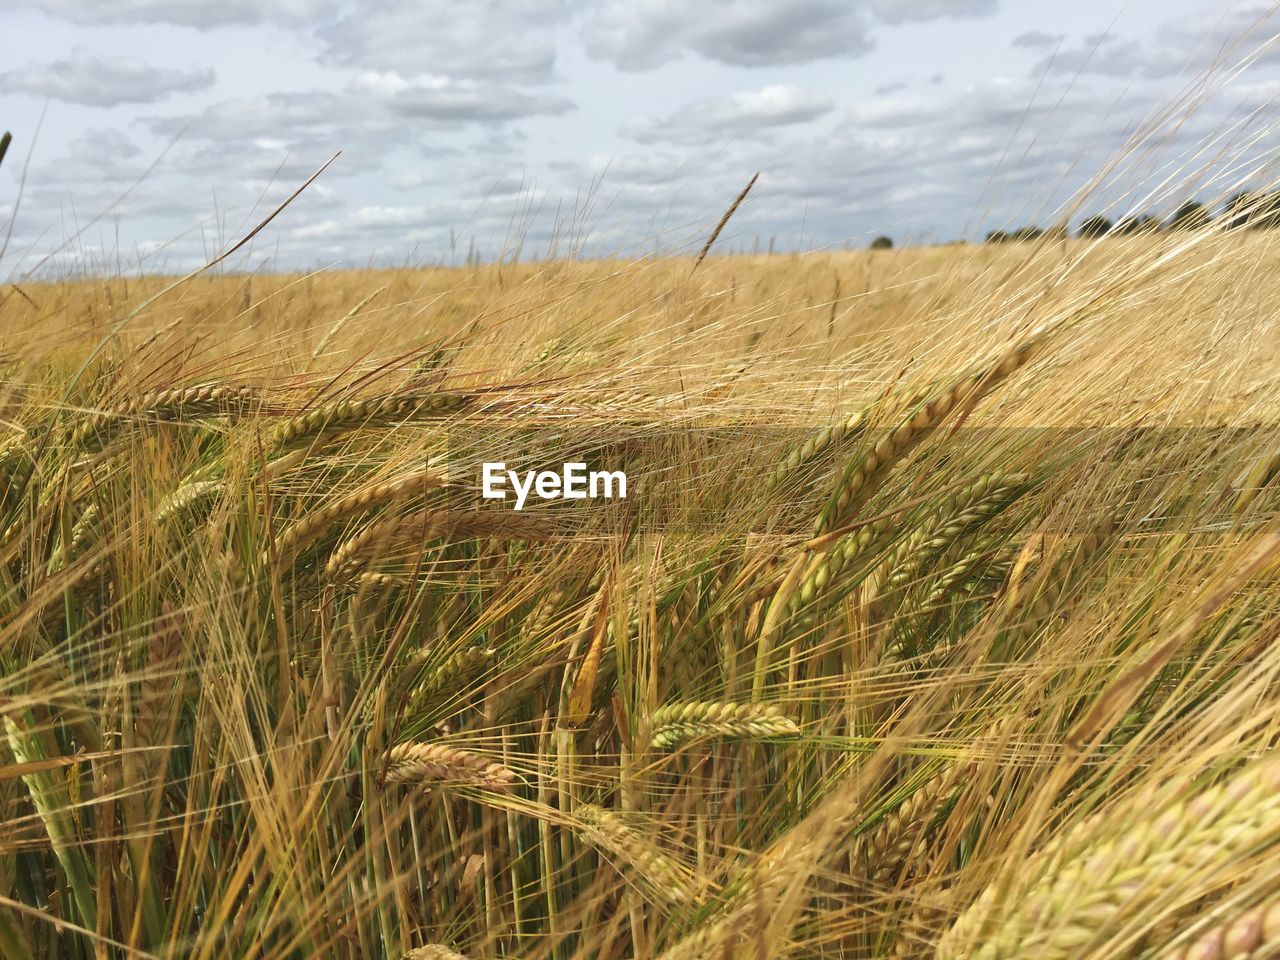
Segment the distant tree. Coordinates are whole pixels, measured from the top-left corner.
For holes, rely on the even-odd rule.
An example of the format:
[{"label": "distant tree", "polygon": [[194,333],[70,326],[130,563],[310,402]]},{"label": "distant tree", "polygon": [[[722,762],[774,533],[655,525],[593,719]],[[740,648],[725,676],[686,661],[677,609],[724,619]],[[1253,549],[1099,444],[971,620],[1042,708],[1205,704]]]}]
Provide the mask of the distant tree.
[{"label": "distant tree", "polygon": [[1043,236],[1043,230],[1037,226],[1033,225],[1030,225],[1021,227],[1009,234],[1009,239],[1020,242],[1024,242],[1037,240]]},{"label": "distant tree", "polygon": [[892,250],[894,245],[890,237],[883,235],[879,235],[870,244],[868,249],[875,250]]},{"label": "distant tree", "polygon": [[985,240],[986,243],[993,244],[1004,243],[1009,242],[1012,238],[1011,234],[1003,230],[994,230],[987,233]]},{"label": "distant tree", "polygon": [[1176,230],[1180,229],[1189,230],[1197,229],[1207,226],[1211,221],[1210,215],[1203,204],[1194,200],[1188,200],[1179,207],[1168,221],[1167,228]]},{"label": "distant tree", "polygon": [[1239,229],[1248,226],[1258,213],[1260,207],[1267,197],[1248,191],[1239,191],[1228,199],[1224,205],[1220,217],[1228,229]]},{"label": "distant tree", "polygon": [[1147,214],[1130,214],[1121,218],[1116,224],[1113,230],[1113,234],[1128,236],[1145,233],[1153,233],[1159,229],[1160,222],[1158,218]]},{"label": "distant tree", "polygon": [[1113,231],[1114,225],[1110,219],[1100,215],[1095,215],[1086,219],[1079,225],[1077,233],[1081,239],[1097,239],[1105,236]]},{"label": "distant tree", "polygon": [[1043,235],[1046,239],[1053,240],[1066,240],[1069,236],[1069,231],[1066,223],[1060,223],[1051,226],[1044,229]]},{"label": "distant tree", "polygon": [[1259,196],[1258,202],[1249,219],[1249,227],[1259,229],[1272,229],[1280,227],[1280,194],[1270,193]]}]

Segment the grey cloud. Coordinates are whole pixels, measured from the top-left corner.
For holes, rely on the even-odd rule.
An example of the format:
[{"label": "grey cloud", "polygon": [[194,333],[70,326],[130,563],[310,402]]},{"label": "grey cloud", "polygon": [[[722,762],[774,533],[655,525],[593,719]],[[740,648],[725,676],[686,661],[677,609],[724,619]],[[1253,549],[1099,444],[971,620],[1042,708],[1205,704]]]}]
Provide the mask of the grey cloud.
[{"label": "grey cloud", "polygon": [[513,89],[483,85],[436,76],[420,75],[405,77],[395,72],[366,72],[355,81],[360,91],[402,116],[451,123],[497,123],[540,114],[562,114],[575,108],[573,102],[561,96],[532,94]]},{"label": "grey cloud", "polygon": [[107,107],[127,103],[152,103],[172,95],[208,89],[215,80],[211,69],[176,69],[153,67],[134,59],[96,57],[83,48],[75,48],[68,58],[45,63],[28,64],[21,68],[0,73],[0,92],[27,94],[96,107]]},{"label": "grey cloud", "polygon": [[[428,149],[409,151],[398,151],[387,160],[388,173],[384,181],[398,192],[408,192],[430,187],[435,188],[441,187],[447,183],[447,172],[462,160],[478,150],[474,147],[436,145]],[[484,153],[482,147],[478,152]]]},{"label": "grey cloud", "polygon": [[1085,90],[1073,90],[1059,94],[1037,93],[1037,81],[1029,79],[1018,81],[987,81],[948,95],[926,95],[892,96],[865,100],[854,105],[848,115],[848,124],[855,129],[886,130],[914,130],[920,132],[945,132],[947,136],[1014,132],[1020,128],[1031,130],[1042,127],[1061,130],[1066,121],[1093,117],[1093,122],[1110,111],[1115,117],[1126,114],[1113,100],[1097,97]]},{"label": "grey cloud", "polygon": [[426,72],[454,77],[526,82],[546,82],[553,78],[556,50],[554,27],[568,13],[567,0],[477,0],[463,4],[434,0],[373,0],[352,6],[349,12],[335,23],[319,30],[326,62],[359,68],[413,73]]},{"label": "grey cloud", "polygon": [[1128,77],[1140,73],[1146,74],[1151,66],[1145,61],[1141,45],[1136,41],[1120,41],[1114,38],[1102,37],[1090,37],[1077,47],[1061,48],[1039,61],[1033,68],[1032,74],[1047,72],[1076,76],[1089,74],[1113,77]]},{"label": "grey cloud", "polygon": [[418,170],[396,172],[389,176],[387,181],[396,191],[407,192],[420,189],[429,186],[438,186],[441,178],[435,174]]},{"label": "grey cloud", "polygon": [[888,23],[919,22],[945,17],[959,18],[989,16],[995,13],[998,7],[998,0],[871,0],[871,8],[878,18]]},{"label": "grey cloud", "polygon": [[198,114],[149,118],[143,122],[155,134],[217,141],[286,136],[298,130],[333,130],[346,115],[343,111],[351,106],[335,94],[320,92],[303,93],[280,92],[270,94],[258,99],[240,99],[224,101],[207,107]]},{"label": "grey cloud", "polygon": [[1029,49],[1041,49],[1052,48],[1062,41],[1063,34],[1052,34],[1034,30],[1019,34],[1012,42],[1012,46]]},{"label": "grey cloud", "polygon": [[[612,129],[570,131],[576,137],[558,149],[547,140],[570,124],[513,121],[566,108],[554,88],[525,85],[555,80],[554,41],[543,25],[565,16],[559,1],[506,4],[513,18],[492,33],[516,42],[501,50],[492,36],[468,50],[423,53],[391,35],[416,36],[407,0],[370,0],[371,17],[391,11],[381,30],[388,48],[376,49],[373,31],[348,43],[320,28],[319,54],[347,89],[269,93],[179,116],[156,118],[121,134],[187,132],[161,168],[118,208],[122,216],[146,218],[133,234],[148,238],[179,234],[195,241],[164,248],[169,256],[196,257],[263,213],[339,146],[345,154],[258,242],[260,251],[279,243],[281,263],[427,261],[448,255],[452,226],[460,261],[472,239],[488,258],[522,236],[530,253],[559,229],[589,252],[646,252],[701,240],[752,171],[761,170],[761,181],[725,231],[723,249],[750,249],[754,237],[777,235],[780,249],[794,248],[803,221],[805,244],[864,243],[880,231],[895,237],[979,235],[989,227],[1052,222],[1056,207],[1113,155],[1163,87],[1155,83],[1070,82],[1068,75],[988,81],[966,90],[928,85],[929,64],[903,89],[889,89],[858,103],[842,93],[839,113],[820,95],[793,89],[771,101],[758,89],[789,72],[747,85],[757,93],[713,97],[683,106],[659,99],[649,109],[656,119],[630,124],[626,132],[655,147],[590,158],[589,151],[610,149]],[[868,27],[888,29],[862,0],[802,3],[798,11],[779,2],[729,2],[723,18],[658,0],[603,1],[598,11],[579,5],[590,53],[632,67],[693,55],[745,67],[855,54],[869,44]],[[44,243],[124,191],[120,178],[150,161],[149,141],[95,131],[44,170],[24,202],[19,229]],[[1151,77],[1221,43],[1212,23],[1164,27],[1139,51],[1121,39],[1104,43],[1098,53],[1135,60],[1130,77]],[[1162,155],[1178,158],[1208,142],[1223,113],[1213,109],[1157,142]],[[1059,39],[1033,33],[1015,40],[1028,62],[1049,52]],[[1230,90],[1260,108],[1275,101],[1273,85]],[[692,85],[706,72],[718,83],[744,74],[702,66],[683,76]],[[492,24],[493,8],[461,6],[452,16]],[[713,136],[737,139],[732,150],[707,150],[703,143]],[[1083,213],[1102,211],[1106,195],[1092,194]],[[938,5],[913,3],[900,22]],[[475,35],[444,22],[442,37]],[[97,172],[91,166],[97,140],[105,160]],[[467,66],[462,60],[489,56],[495,63]],[[1075,34],[1067,53],[1089,48]],[[964,3],[934,15],[958,15]],[[897,77],[891,68],[870,84]]]},{"label": "grey cloud", "polygon": [[850,118],[855,125],[866,128],[913,128],[937,123],[947,116],[947,108],[944,102],[938,98],[927,98],[920,96],[899,96],[890,94],[881,96],[855,105],[850,112]]},{"label": "grey cloud", "polygon": [[1059,49],[1036,64],[1033,74],[1046,71],[1070,75],[1095,75],[1107,77],[1131,77],[1154,80],[1195,73],[1208,68],[1230,66],[1247,58],[1255,68],[1280,63],[1280,45],[1276,44],[1274,10],[1268,6],[1244,4],[1224,14],[1168,20],[1157,29],[1154,42],[1146,44],[1099,33],[1087,34],[1077,46]]},{"label": "grey cloud", "polygon": [[524,150],[528,141],[528,134],[519,128],[507,126],[503,127],[490,126],[481,128],[479,137],[470,143],[466,149],[469,154],[491,157],[512,156]]},{"label": "grey cloud", "polygon": [[[895,169],[909,174],[897,182],[894,210],[921,223],[946,227],[945,218],[970,210],[990,225],[1051,221],[1060,205],[1069,202],[1077,187],[1119,154],[1125,155],[1124,143],[1157,100],[1154,91],[1134,87],[1118,102],[1113,92],[1078,90],[1060,98],[1056,91],[1033,101],[1034,80],[1014,83],[987,83],[936,104],[910,100],[887,106],[875,126],[855,120],[826,139],[869,160],[879,170]],[[1152,145],[1156,152],[1139,151],[1107,176],[1108,187],[1121,195],[1148,177],[1149,184],[1168,175],[1161,158],[1178,157],[1206,133],[1187,123]],[[822,143],[803,148],[791,144],[791,152],[811,165],[806,177],[836,195],[841,186],[820,163]],[[931,202],[898,189],[923,182],[946,188]],[[1106,195],[1094,190],[1084,212],[1095,212],[1109,202]],[[902,122],[912,114],[923,119],[919,124]]]},{"label": "grey cloud", "polygon": [[678,155],[668,153],[648,152],[649,153],[625,155],[612,158],[605,164],[596,165],[602,176],[609,182],[646,186],[668,186],[689,172],[689,165]]},{"label": "grey cloud", "polygon": [[688,176],[693,167],[678,153],[655,150],[647,150],[643,152],[596,156],[588,160],[564,159],[553,162],[549,167],[561,176],[568,185],[595,182],[603,184],[605,190],[639,187],[669,186]]},{"label": "grey cloud", "polygon": [[[142,123],[157,136],[216,143],[230,163],[238,156],[266,152],[280,157],[287,153],[306,155],[311,162],[338,148],[350,156],[340,167],[346,169],[356,159],[375,168],[396,148],[417,149],[426,132],[406,120],[433,122],[456,128],[468,123],[488,126],[539,114],[558,114],[574,108],[565,98],[436,77],[403,77],[396,73],[363,73],[347,92],[280,92],[253,99],[236,99],[213,104],[198,113],[147,118]],[[488,154],[497,151],[504,140],[491,138],[475,148]],[[433,141],[420,147],[436,153],[441,145]]]},{"label": "grey cloud", "polygon": [[860,56],[873,47],[861,9],[842,0],[793,0],[787,4],[769,0],[733,0],[717,5],[713,12],[696,4],[678,4],[663,0],[605,0],[585,26],[584,39],[589,56],[611,60],[623,70],[647,70],[678,57],[689,50],[705,58],[733,65],[753,67],[798,63],[839,56]]},{"label": "grey cloud", "polygon": [[[280,93],[213,104],[198,113],[149,118],[140,124],[157,136],[178,140],[165,165],[198,182],[220,188],[248,182],[273,182],[295,186],[338,150],[343,153],[324,175],[323,183],[363,181],[362,188],[369,191],[372,177],[392,191],[443,189],[444,176],[423,174],[442,164],[453,169],[460,151],[482,163],[519,154],[521,133],[504,125],[505,121],[538,113],[557,113],[572,107],[566,100],[466,82],[369,74],[345,92]],[[442,142],[441,131],[455,135],[469,126],[479,135]]]},{"label": "grey cloud", "polygon": [[377,169],[391,146],[405,140],[402,122],[369,109],[369,105],[335,93],[273,93],[259,99],[236,99],[213,104],[198,113],[148,118],[139,122],[153,134],[177,142],[175,153],[166,165],[207,182],[222,183],[277,176],[290,181],[302,180],[338,149],[345,155],[324,174],[327,180]]},{"label": "grey cloud", "polygon": [[[71,217],[82,223],[107,212],[114,219],[158,219],[180,224],[176,229],[184,229],[196,220],[210,214],[209,193],[201,193],[198,197],[189,192],[174,190],[174,182],[164,183],[157,181],[128,192],[122,184],[101,182],[66,184],[38,182],[32,185],[23,200],[21,217],[28,227],[38,224],[40,229],[49,230],[56,224]],[[65,232],[54,229],[59,236]]]},{"label": "grey cloud", "polygon": [[1194,72],[1210,66],[1232,66],[1247,58],[1254,68],[1280,63],[1280,46],[1277,42],[1276,8],[1270,4],[1240,3],[1221,15],[1179,18],[1167,21],[1158,28],[1155,44],[1145,52],[1142,74],[1150,79]]},{"label": "grey cloud", "polygon": [[[923,131],[901,136],[883,137],[847,130],[827,136],[780,144],[742,159],[763,170],[754,207],[738,222],[742,236],[780,232],[793,234],[803,218],[808,243],[835,244],[864,233],[887,232],[896,237],[940,229],[950,234],[962,229],[963,223],[954,218],[980,203],[1001,154],[1000,143],[987,140],[964,142],[954,136]],[[1064,154],[1060,149],[1045,149],[1021,159],[1018,169],[1033,182],[1046,183],[1061,165]]]},{"label": "grey cloud", "polygon": [[[241,142],[230,149],[223,143],[206,143],[181,151],[171,164],[187,176],[197,177],[211,184],[280,182],[292,185],[302,182],[326,159],[322,145],[288,147],[277,141],[262,140],[258,142]],[[341,174],[341,166],[326,173]]]},{"label": "grey cloud", "polygon": [[727,97],[705,99],[688,104],[665,119],[644,121],[624,126],[622,133],[631,139],[647,143],[666,141],[683,144],[698,144],[751,135],[765,129],[809,122],[830,112],[833,108],[830,99],[822,94],[786,85],[773,85],[756,92],[738,94]]},{"label": "grey cloud", "polygon": [[337,221],[332,219],[324,219],[296,226],[289,230],[289,235],[293,240],[307,241],[340,236],[342,232],[341,224]]},{"label": "grey cloud", "polygon": [[908,84],[903,81],[891,81],[893,82],[884,83],[876,87],[874,91],[877,95],[887,95],[900,92],[908,88]]},{"label": "grey cloud", "polygon": [[82,25],[111,25],[158,23],[202,29],[278,23],[307,33],[318,43],[325,64],[377,70],[430,71],[452,76],[541,83],[553,79],[556,49],[554,28],[570,13],[570,0],[481,0],[460,4],[438,0],[29,0],[34,7],[50,15]]},{"label": "grey cloud", "polygon": [[121,130],[114,128],[89,129],[72,141],[65,155],[40,165],[35,174],[43,184],[82,184],[86,183],[132,181],[142,176],[148,165],[142,161],[142,149]]},{"label": "grey cloud", "polygon": [[[724,157],[691,148],[685,158],[673,153],[647,177],[645,155],[620,159],[601,181],[610,214],[626,214],[632,222],[664,224],[668,241],[696,223],[700,237],[741,185],[745,171],[759,169],[762,173],[751,203],[737,213],[726,241],[729,248],[750,249],[758,235],[764,245],[776,233],[784,247],[796,243],[796,231],[803,220],[807,243],[838,244],[864,233],[889,232],[896,237],[942,227],[949,235],[963,226],[950,217],[979,203],[993,171],[999,169],[1010,135],[1007,125],[980,131],[971,130],[967,115],[953,126],[943,123],[900,129],[871,129],[851,123],[817,136],[800,129],[773,141],[756,137]],[[1075,142],[1045,146],[1017,161],[1010,178],[1033,184],[1050,182],[1076,151]],[[984,96],[976,94],[959,108],[951,101],[943,108],[973,112]],[[1088,117],[1083,103],[1071,118]],[[1005,113],[996,113],[1000,124],[1008,123]],[[628,165],[642,173],[629,175]]]},{"label": "grey cloud", "polygon": [[29,5],[50,15],[79,24],[115,24],[164,23],[201,29],[233,25],[279,22],[295,24],[307,24],[332,14],[337,6],[337,0],[28,0]]},{"label": "grey cloud", "polygon": [[[205,258],[243,234],[296,188],[296,182],[222,179],[199,184],[186,177],[160,173],[131,188],[101,180],[61,185],[41,181],[33,185],[25,198],[21,218],[26,227],[43,230],[47,241],[71,236],[82,227],[88,230],[75,246],[93,247],[96,236],[106,249],[115,249],[115,224],[129,224],[154,236],[160,232],[172,238],[200,235]],[[317,182],[297,199],[281,222],[282,227],[292,226],[312,212],[337,210],[343,203],[335,191]],[[130,242],[125,239],[122,252],[128,253]]]},{"label": "grey cloud", "polygon": [[[761,170],[761,178],[750,202],[737,213],[722,242],[726,249],[750,249],[754,238],[778,234],[783,250],[797,242],[798,224],[805,222],[805,244],[834,244],[884,231],[896,237],[980,235],[990,227],[1053,222],[1067,210],[1078,186],[1110,159],[1134,114],[1145,114],[1152,103],[1145,92],[1134,92],[1119,106],[1105,93],[1046,98],[1049,103],[1028,112],[1025,105],[1035,82],[991,83],[947,99],[938,109],[939,122],[909,127],[871,128],[851,122],[819,136],[805,131],[772,140],[757,138],[722,156],[693,148],[647,170],[644,155],[617,159],[618,175],[602,177],[603,217],[590,222],[592,235],[653,247],[653,233],[661,234],[663,250],[687,235],[702,236],[743,182],[744,171]],[[1203,139],[1204,129],[1181,127],[1166,148],[1170,156]],[[1107,210],[1114,197],[1094,191],[1080,210],[1084,214]],[[1167,173],[1156,158],[1133,173],[1162,179]],[[620,217],[623,224],[653,225],[654,231],[616,229]],[[585,171],[564,167],[567,187]],[[1132,189],[1135,179],[1127,174],[1119,186]],[[640,173],[627,177],[626,164]]]},{"label": "grey cloud", "polygon": [[534,187],[528,177],[522,172],[504,174],[495,176],[491,171],[470,177],[471,182],[458,191],[458,196],[463,198],[474,197],[485,199],[516,196],[525,194]]},{"label": "grey cloud", "polygon": [[511,225],[513,218],[529,214],[547,195],[545,190],[527,186],[524,190],[500,193],[484,197],[451,196],[422,204],[404,205],[368,205],[352,211],[343,222],[349,229],[370,232],[384,232],[390,236],[415,239],[415,231],[422,237],[447,233],[450,225],[465,222],[475,227],[504,229]]}]

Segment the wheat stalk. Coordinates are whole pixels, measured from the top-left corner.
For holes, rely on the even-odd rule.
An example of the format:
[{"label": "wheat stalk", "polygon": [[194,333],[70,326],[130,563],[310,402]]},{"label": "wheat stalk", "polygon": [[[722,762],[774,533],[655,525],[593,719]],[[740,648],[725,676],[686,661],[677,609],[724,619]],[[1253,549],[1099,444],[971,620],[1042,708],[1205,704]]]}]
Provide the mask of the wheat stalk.
[{"label": "wheat stalk", "polygon": [[92,864],[77,841],[65,785],[59,784],[50,770],[41,768],[45,755],[38,738],[29,731],[29,722],[21,722],[6,714],[3,719],[9,747],[18,764],[28,764],[36,768],[21,776],[47,834],[53,851],[71,886],[76,905],[86,926],[92,930],[96,924],[97,905],[94,893],[94,872]]},{"label": "wheat stalk", "polygon": [[166,602],[154,626],[147,650],[146,666],[137,705],[134,712],[136,737],[141,746],[160,746],[168,741],[175,705],[181,701],[183,686],[178,670],[181,654],[183,618]]},{"label": "wheat stalk", "polygon": [[324,351],[333,338],[374,299],[388,288],[384,286],[373,291],[363,298],[326,332],[312,352],[311,357],[312,361],[316,360]]},{"label": "wheat stalk", "polygon": [[696,271],[705,258],[718,237],[730,219],[744,200],[756,182],[759,176],[757,171],[730,205],[714,228],[698,255],[691,270]]}]

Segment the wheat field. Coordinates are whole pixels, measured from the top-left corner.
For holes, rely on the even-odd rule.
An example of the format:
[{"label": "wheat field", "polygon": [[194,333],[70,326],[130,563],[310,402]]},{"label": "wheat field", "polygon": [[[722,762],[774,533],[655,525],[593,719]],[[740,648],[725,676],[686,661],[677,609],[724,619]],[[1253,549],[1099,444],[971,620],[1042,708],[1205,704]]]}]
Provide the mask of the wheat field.
[{"label": "wheat field", "polygon": [[[1271,232],[1204,230],[1135,238],[760,257],[506,264],[473,269],[27,282],[0,292],[0,949],[4,957],[467,958],[1259,958],[1280,956],[1280,250]],[[574,459],[627,470],[627,499],[536,502],[522,510],[480,497],[479,464],[496,459],[528,469]]]}]

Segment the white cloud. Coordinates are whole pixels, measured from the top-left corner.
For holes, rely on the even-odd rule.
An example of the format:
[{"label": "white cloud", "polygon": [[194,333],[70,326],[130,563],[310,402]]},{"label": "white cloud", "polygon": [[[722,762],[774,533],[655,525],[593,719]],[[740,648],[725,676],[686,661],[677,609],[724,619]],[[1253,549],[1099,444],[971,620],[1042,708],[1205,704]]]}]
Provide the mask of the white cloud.
[{"label": "white cloud", "polygon": [[439,177],[422,171],[407,171],[393,174],[388,178],[388,182],[394,189],[404,192],[419,189],[426,186],[439,183]]},{"label": "white cloud", "polygon": [[176,94],[208,89],[214,82],[214,71],[206,68],[177,69],[151,66],[139,60],[124,58],[101,58],[78,46],[65,59],[44,63],[30,63],[20,68],[0,73],[0,92],[28,94],[90,106],[105,107],[128,103],[152,103]]},{"label": "white cloud", "polygon": [[353,222],[364,227],[395,227],[424,222],[427,216],[425,208],[418,206],[395,206],[376,205],[359,208],[352,216]]},{"label": "white cloud", "polygon": [[337,236],[341,231],[341,226],[336,220],[329,219],[295,228],[290,231],[290,236],[296,240],[309,240]]}]

